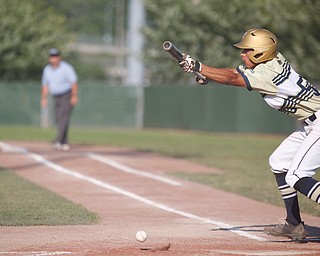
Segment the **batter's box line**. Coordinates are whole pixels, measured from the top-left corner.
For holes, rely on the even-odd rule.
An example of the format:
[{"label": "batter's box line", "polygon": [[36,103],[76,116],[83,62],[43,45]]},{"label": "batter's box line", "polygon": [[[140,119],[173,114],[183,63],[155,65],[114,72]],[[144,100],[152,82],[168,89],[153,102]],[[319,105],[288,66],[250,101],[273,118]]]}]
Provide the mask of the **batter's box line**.
[{"label": "batter's box line", "polygon": [[29,251],[21,252],[1,252],[0,250],[0,255],[15,255],[32,256],[45,256],[62,255],[68,255],[75,254],[74,252],[58,251],[53,252],[43,251],[35,251],[27,252]]},{"label": "batter's box line", "polygon": [[[37,154],[32,153],[28,153],[27,156],[44,165],[60,173],[62,173],[87,182],[95,185],[124,196],[142,203],[162,210],[171,213],[200,222],[207,224],[215,225],[221,228],[230,228],[231,226],[225,223],[196,215],[188,212],[181,211],[161,203],[153,201],[144,197],[118,187],[107,183],[98,179],[79,173],[70,169],[65,168],[61,166],[49,161],[42,156]],[[256,236],[247,232],[239,230],[231,230],[229,231],[235,233],[240,236],[248,238],[253,240],[260,241],[266,241],[266,239],[261,237]]]},{"label": "batter's box line", "polygon": [[91,159],[95,160],[110,166],[118,170],[123,172],[141,176],[151,179],[159,181],[170,185],[176,186],[180,186],[183,184],[182,183],[162,176],[153,174],[146,171],[135,169],[122,164],[109,158],[93,153],[89,153],[85,155]]}]

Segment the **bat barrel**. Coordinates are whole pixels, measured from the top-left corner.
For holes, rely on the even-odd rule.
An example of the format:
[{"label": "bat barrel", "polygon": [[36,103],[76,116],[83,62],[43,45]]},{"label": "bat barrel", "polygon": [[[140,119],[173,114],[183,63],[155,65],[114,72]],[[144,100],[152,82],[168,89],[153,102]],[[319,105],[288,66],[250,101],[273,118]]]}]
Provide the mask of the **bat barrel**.
[{"label": "bat barrel", "polygon": [[165,41],[163,44],[163,49],[168,51],[169,50],[171,49],[173,44],[171,44],[173,43],[169,41]]},{"label": "bat barrel", "polygon": [[165,41],[163,44],[163,49],[170,55],[175,59],[180,62],[183,58],[183,54],[173,43],[169,41]]}]

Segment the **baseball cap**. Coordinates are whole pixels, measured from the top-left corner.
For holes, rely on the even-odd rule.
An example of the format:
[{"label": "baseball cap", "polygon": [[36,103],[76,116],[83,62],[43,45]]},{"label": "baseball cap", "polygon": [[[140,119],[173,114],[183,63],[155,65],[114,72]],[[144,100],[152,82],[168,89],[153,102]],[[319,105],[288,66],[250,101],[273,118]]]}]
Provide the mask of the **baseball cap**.
[{"label": "baseball cap", "polygon": [[60,55],[60,51],[56,48],[51,48],[48,53],[49,53],[49,56],[59,56]]}]

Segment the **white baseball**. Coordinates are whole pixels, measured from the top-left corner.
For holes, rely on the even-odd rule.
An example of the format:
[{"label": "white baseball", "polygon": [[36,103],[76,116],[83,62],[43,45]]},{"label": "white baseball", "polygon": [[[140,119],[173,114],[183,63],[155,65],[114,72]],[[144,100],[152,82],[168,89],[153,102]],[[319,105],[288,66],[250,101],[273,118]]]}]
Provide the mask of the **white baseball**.
[{"label": "white baseball", "polygon": [[147,238],[147,235],[145,231],[141,230],[139,230],[138,232],[137,230],[136,237],[137,241],[141,242],[145,242]]}]

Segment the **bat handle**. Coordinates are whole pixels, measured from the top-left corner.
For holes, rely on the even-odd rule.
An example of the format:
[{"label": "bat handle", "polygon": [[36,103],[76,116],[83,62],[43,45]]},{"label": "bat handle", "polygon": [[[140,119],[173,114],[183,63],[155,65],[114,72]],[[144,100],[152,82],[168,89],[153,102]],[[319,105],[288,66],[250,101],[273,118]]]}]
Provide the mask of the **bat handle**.
[{"label": "bat handle", "polygon": [[[208,83],[208,81],[207,77],[200,73],[201,72],[196,71],[192,71],[192,72],[195,76],[196,80],[199,84],[204,85]],[[187,55],[183,53],[182,55],[184,60],[185,59]]]},{"label": "bat handle", "polygon": [[[204,85],[208,83],[208,81],[207,77],[200,73],[201,72],[196,71],[192,71],[192,72],[195,76],[196,80],[199,84]],[[186,55],[187,54],[183,54],[183,59],[185,59]]]},{"label": "bat handle", "polygon": [[207,77],[196,71],[191,72],[195,75],[196,80],[199,84],[204,85],[208,83],[208,81]]}]

